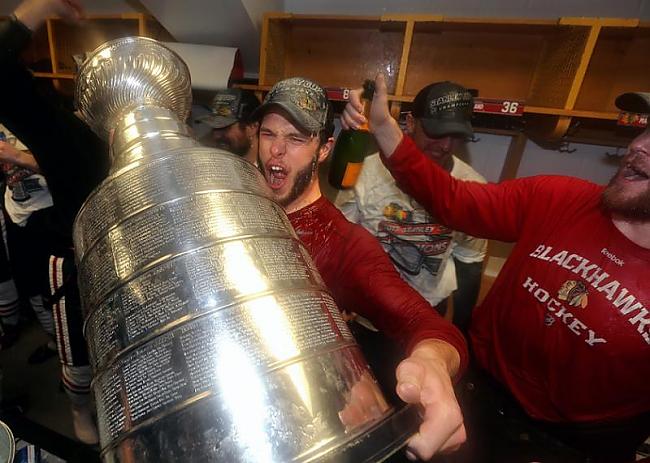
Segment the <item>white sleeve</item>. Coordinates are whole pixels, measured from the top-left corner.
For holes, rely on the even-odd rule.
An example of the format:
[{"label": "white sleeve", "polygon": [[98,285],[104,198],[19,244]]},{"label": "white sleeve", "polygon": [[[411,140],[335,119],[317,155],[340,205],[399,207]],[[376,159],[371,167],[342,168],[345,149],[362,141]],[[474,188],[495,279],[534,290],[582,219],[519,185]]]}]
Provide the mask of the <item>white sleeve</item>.
[{"label": "white sleeve", "polygon": [[[474,263],[483,261],[487,252],[487,240],[474,237],[461,232],[455,232],[454,237],[455,245],[452,253],[455,258],[464,263]],[[457,178],[474,181],[481,183],[487,183],[485,179],[469,165],[454,156],[454,164],[451,175]]]},{"label": "white sleeve", "polygon": [[462,262],[469,263],[482,262],[486,256],[488,240],[478,238],[458,232],[455,232],[454,237],[455,245],[452,252],[453,256]]}]

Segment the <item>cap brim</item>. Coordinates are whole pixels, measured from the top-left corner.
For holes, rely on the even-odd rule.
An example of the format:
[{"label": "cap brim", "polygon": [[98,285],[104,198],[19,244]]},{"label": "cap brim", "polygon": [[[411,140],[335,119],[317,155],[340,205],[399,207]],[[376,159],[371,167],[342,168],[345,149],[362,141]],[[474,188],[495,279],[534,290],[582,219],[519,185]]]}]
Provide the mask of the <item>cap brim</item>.
[{"label": "cap brim", "polygon": [[650,93],[638,92],[630,92],[619,95],[614,102],[620,110],[628,112],[646,114],[650,114]]},{"label": "cap brim", "polygon": [[279,101],[266,103],[260,106],[253,112],[252,117],[256,120],[261,120],[268,111],[274,108],[279,108],[286,112],[297,125],[306,132],[312,134],[320,132],[323,128],[316,120],[304,113],[301,109],[289,102]]},{"label": "cap brim", "polygon": [[420,119],[420,121],[426,134],[431,137],[441,137],[451,135],[459,135],[467,137],[472,137],[474,133],[470,122],[466,120],[433,119],[432,119]]},{"label": "cap brim", "polygon": [[227,127],[237,122],[237,119],[232,117],[217,116],[210,114],[195,119],[196,122],[205,124],[215,129],[219,129]]}]

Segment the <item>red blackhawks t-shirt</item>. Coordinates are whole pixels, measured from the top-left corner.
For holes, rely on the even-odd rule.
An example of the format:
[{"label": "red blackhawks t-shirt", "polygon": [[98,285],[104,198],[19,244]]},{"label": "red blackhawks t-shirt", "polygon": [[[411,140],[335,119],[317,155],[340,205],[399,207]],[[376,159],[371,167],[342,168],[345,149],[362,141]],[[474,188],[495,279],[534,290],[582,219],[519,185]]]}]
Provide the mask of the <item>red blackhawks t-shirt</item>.
[{"label": "red blackhawks t-shirt", "polygon": [[609,216],[600,207],[601,186],[574,178],[554,176],[539,176],[486,185],[455,180],[421,153],[410,138],[406,136],[393,155],[385,161],[401,188],[450,227],[476,236],[505,241],[516,241],[516,245],[485,300],[473,313],[471,338],[478,364],[504,383],[533,418],[556,422],[616,421],[650,411],[650,251],[631,242],[615,228]]}]

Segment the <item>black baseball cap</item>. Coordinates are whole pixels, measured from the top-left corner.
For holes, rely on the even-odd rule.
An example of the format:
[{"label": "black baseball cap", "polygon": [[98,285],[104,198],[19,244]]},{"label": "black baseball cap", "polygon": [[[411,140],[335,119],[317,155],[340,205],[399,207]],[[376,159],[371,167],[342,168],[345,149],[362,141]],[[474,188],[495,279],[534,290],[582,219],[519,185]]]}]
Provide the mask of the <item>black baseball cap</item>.
[{"label": "black baseball cap", "polygon": [[420,121],[426,134],[432,137],[439,137],[456,134],[468,137],[474,136],[471,121],[473,106],[473,96],[471,91],[462,86],[452,82],[446,81],[428,85],[418,92],[413,102],[412,115]]},{"label": "black baseball cap", "polygon": [[260,102],[252,91],[235,88],[236,89],[226,89],[218,91],[213,98],[210,109],[210,113],[197,119],[196,122],[204,123],[215,129],[219,129],[227,127],[237,122],[242,122],[247,123],[253,120],[252,115],[256,109],[260,106]]},{"label": "black baseball cap", "polygon": [[274,107],[278,107],[286,111],[297,125],[307,133],[316,134],[333,129],[333,111],[328,99],[326,91],[318,84],[308,79],[300,77],[293,77],[281,81],[275,84],[266,96],[263,103],[255,112],[254,117],[261,119],[268,110]]},{"label": "black baseball cap", "polygon": [[623,111],[634,113],[646,114],[650,114],[650,92],[628,92],[618,96],[615,101],[616,106]]}]

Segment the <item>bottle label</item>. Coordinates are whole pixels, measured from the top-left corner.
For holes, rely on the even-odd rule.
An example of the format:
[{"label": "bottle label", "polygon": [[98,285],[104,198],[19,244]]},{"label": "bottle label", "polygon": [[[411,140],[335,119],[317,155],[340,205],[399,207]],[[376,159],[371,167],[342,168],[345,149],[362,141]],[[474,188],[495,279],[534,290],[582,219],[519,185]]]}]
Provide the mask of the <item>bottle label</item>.
[{"label": "bottle label", "polygon": [[342,188],[348,188],[353,187],[356,183],[362,168],[364,162],[353,163],[351,162],[347,164],[343,178],[341,184]]},{"label": "bottle label", "polygon": [[[366,118],[366,121],[368,121],[370,116],[369,117],[371,106],[371,101],[363,98],[361,102],[363,106],[363,114]],[[357,130],[369,132],[369,129],[368,122],[366,122],[359,126]]]}]

